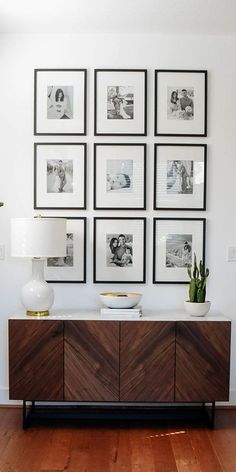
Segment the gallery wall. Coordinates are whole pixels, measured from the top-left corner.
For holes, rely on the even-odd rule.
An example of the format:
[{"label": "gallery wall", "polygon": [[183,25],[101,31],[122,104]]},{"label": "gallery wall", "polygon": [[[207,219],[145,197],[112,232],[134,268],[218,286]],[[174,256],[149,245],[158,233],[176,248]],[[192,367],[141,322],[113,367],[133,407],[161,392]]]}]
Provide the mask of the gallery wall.
[{"label": "gallery wall", "polygon": [[[0,244],[5,244],[5,259],[0,261],[0,403],[8,402],[8,371],[7,318],[22,309],[20,301],[20,290],[31,274],[31,261],[11,260],[9,242],[10,218],[15,217],[29,217],[37,214],[33,209],[33,142],[86,142],[88,146],[87,173],[88,181],[87,210],[75,211],[44,211],[42,215],[57,216],[84,216],[88,217],[87,246],[87,284],[54,284],[55,296],[54,308],[94,308],[99,308],[99,291],[110,290],[121,290],[128,289],[124,284],[92,284],[92,216],[147,216],[147,281],[145,285],[128,285],[129,290],[143,292],[143,308],[164,311],[182,310],[183,302],[187,297],[187,285],[152,285],[152,217],[207,217],[206,260],[210,270],[207,298],[212,301],[212,311],[222,313],[236,321],[235,297],[236,263],[227,262],[227,246],[236,244],[235,189],[236,162],[235,155],[236,143],[235,90],[236,65],[234,60],[236,49],[236,37],[158,36],[146,35],[87,35],[49,35],[2,35],[0,39],[0,61],[1,69],[0,80],[1,100],[0,155],[1,169],[0,200],[6,204],[0,210]],[[93,137],[93,68],[148,68],[148,137]],[[76,137],[50,136],[33,137],[33,68],[88,68],[88,91],[87,136]],[[175,137],[154,137],[154,68],[159,69],[208,69],[208,138]],[[93,142],[124,143],[147,143],[147,211],[93,211]],[[158,143],[203,143],[208,145],[207,211],[153,211],[153,175],[154,145]],[[231,402],[236,404],[236,333],[233,321],[231,375]]]}]

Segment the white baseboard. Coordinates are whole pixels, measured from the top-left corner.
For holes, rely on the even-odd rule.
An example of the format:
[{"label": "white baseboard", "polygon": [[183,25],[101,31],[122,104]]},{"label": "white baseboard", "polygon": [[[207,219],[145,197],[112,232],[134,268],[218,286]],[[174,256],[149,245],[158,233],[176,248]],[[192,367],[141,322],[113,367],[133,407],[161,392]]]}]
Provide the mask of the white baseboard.
[{"label": "white baseboard", "polygon": [[[0,387],[0,405],[10,405],[14,406],[15,405],[21,405],[22,403],[21,401],[13,400],[9,400],[9,390],[8,388]],[[232,389],[230,392],[230,398],[229,402],[220,402],[216,404],[219,406],[236,406],[236,389]]]},{"label": "white baseboard", "polygon": [[0,405],[12,405],[12,406],[16,405],[20,405],[22,403],[21,401],[13,400],[9,400],[9,390],[8,388],[0,387]]}]

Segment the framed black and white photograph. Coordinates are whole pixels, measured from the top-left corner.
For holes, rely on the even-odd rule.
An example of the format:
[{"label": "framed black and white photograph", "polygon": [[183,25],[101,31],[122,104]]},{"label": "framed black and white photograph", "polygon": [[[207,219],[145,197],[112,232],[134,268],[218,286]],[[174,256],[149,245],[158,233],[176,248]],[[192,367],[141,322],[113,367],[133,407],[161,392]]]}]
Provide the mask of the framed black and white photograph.
[{"label": "framed black and white photograph", "polygon": [[34,209],[86,209],[86,143],[35,143],[34,148]]},{"label": "framed black and white photograph", "polygon": [[158,136],[207,136],[207,71],[201,70],[155,70],[155,115],[154,134]]},{"label": "framed black and white photograph", "polygon": [[127,210],[146,210],[146,144],[94,144],[94,209],[111,210],[118,210],[122,209]]},{"label": "framed black and white photograph", "polygon": [[66,257],[59,257],[47,258],[45,262],[45,278],[48,282],[61,283],[86,283],[86,218],[75,218],[69,217],[67,218],[66,253]]},{"label": "framed black and white photograph", "polygon": [[94,218],[94,283],[145,283],[146,275],[146,218],[106,217]]},{"label": "framed black and white photograph", "polygon": [[86,135],[86,69],[36,69],[34,75],[34,135]]},{"label": "framed black and white photograph", "polygon": [[194,252],[199,260],[205,260],[205,218],[154,218],[153,223],[153,283],[178,283],[182,284],[190,282],[187,272],[187,268],[193,264]]},{"label": "framed black and white photograph", "polygon": [[146,125],[147,117],[147,70],[139,69],[128,70],[126,69],[96,69],[94,82],[95,86],[94,94],[95,100],[95,109],[94,114],[95,126],[94,131],[95,135],[146,135],[147,131]]},{"label": "framed black and white photograph", "polygon": [[154,169],[154,209],[157,210],[206,210],[206,180],[207,158],[207,146],[203,144],[155,144]]}]

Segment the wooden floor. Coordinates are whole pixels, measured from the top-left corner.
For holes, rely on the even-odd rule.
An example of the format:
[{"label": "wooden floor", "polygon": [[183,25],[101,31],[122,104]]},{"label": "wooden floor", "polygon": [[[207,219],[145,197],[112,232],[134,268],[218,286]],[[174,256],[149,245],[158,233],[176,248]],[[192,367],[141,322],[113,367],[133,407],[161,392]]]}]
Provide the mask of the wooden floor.
[{"label": "wooden floor", "polygon": [[236,410],[217,410],[216,415],[216,429],[212,431],[196,423],[188,424],[170,422],[161,427],[157,424],[128,425],[120,427],[110,426],[80,426],[74,422],[46,423],[38,422],[24,432],[21,428],[21,410],[17,408],[0,408],[0,472],[54,472],[58,471],[75,472],[218,472],[236,472]]}]

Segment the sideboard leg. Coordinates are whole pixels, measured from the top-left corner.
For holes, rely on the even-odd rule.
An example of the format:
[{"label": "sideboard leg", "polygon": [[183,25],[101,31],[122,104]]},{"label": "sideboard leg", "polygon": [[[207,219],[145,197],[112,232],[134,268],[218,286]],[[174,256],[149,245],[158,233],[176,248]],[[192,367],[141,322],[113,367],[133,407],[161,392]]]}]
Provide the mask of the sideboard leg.
[{"label": "sideboard leg", "polygon": [[22,425],[23,429],[26,429],[27,427],[27,407],[26,402],[27,401],[23,400],[22,418]]},{"label": "sideboard leg", "polygon": [[25,400],[23,400],[22,418],[22,425],[23,429],[27,429],[29,425],[30,421],[31,411],[32,413],[35,407],[35,402],[33,401],[32,400],[31,405],[28,412],[27,409],[27,401]]},{"label": "sideboard leg", "polygon": [[211,429],[214,429],[215,423],[215,401],[213,401],[212,404],[211,416],[211,420],[210,425]]},{"label": "sideboard leg", "polygon": [[207,421],[208,426],[212,429],[214,429],[215,423],[215,401],[212,401],[211,404],[211,408],[210,413],[208,410],[205,403],[202,404],[205,412],[205,414]]}]

